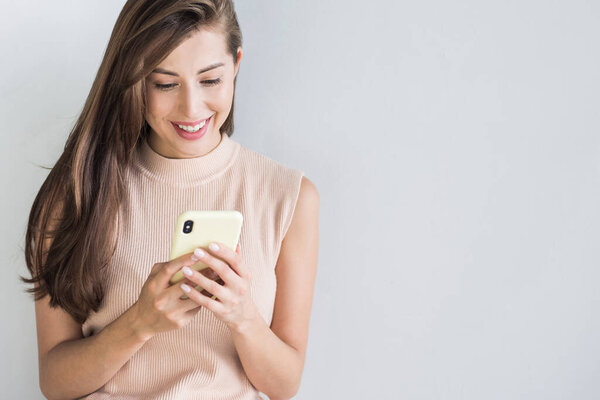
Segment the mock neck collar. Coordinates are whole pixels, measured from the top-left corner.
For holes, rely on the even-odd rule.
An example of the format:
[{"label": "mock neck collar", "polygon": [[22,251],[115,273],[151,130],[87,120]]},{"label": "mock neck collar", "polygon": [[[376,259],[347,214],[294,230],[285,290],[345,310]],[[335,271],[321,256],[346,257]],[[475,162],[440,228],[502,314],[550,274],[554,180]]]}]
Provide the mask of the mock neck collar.
[{"label": "mock neck collar", "polygon": [[134,162],[140,169],[142,173],[154,180],[175,186],[185,187],[206,182],[216,177],[225,171],[233,162],[239,151],[240,144],[232,139],[226,134],[222,132],[219,144],[208,153],[202,156],[193,158],[168,158],[161,155],[153,150],[148,143],[146,138],[143,140],[135,153]]}]

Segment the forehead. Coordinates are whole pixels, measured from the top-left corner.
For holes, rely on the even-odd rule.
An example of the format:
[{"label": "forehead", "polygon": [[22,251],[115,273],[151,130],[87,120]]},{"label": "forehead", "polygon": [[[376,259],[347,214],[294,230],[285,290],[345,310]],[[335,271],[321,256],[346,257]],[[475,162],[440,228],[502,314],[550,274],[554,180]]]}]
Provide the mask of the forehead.
[{"label": "forehead", "polygon": [[184,72],[191,72],[210,64],[218,62],[225,62],[227,58],[227,47],[225,41],[225,35],[218,30],[214,29],[201,28],[186,39],[165,58],[158,66],[167,69],[175,69]]}]

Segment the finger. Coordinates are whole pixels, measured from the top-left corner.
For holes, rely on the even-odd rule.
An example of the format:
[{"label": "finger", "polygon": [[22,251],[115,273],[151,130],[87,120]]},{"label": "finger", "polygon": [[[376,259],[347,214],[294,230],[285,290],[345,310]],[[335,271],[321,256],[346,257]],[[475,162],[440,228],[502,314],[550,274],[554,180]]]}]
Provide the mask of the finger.
[{"label": "finger", "polygon": [[212,280],[219,280],[220,278],[218,274],[210,268],[205,268],[201,270],[197,270],[198,272],[202,274],[208,278]]},{"label": "finger", "polygon": [[203,295],[197,290],[193,288],[191,290],[188,294],[179,286],[181,285],[176,285],[176,287],[179,287],[182,293],[184,293],[192,300],[198,305],[202,306],[215,313],[219,314],[223,314],[225,311],[225,307],[222,303],[218,301]]},{"label": "finger", "polygon": [[186,279],[185,279],[166,289],[167,295],[176,305],[177,308],[181,310],[186,312],[192,309],[199,307],[199,305],[188,297],[185,292],[183,292],[180,286],[183,282],[184,283],[193,288],[195,285],[194,283]]},{"label": "finger", "polygon": [[188,265],[186,266],[193,265],[197,260],[192,259],[193,253],[187,253],[170,261],[163,263],[163,267],[156,276],[157,285],[161,288],[167,288],[169,285],[169,281],[174,274],[184,266]]},{"label": "finger", "polygon": [[200,288],[200,292],[207,291],[210,295],[214,295],[222,301],[228,300],[232,297],[229,289],[212,280],[208,278],[202,274],[190,268],[184,268],[184,274],[186,271],[192,275],[186,274],[187,279],[191,280],[194,284],[194,288],[197,284]]},{"label": "finger", "polygon": [[[216,297],[211,293],[199,286],[198,285],[197,290],[201,291],[201,294],[212,298],[215,299]],[[224,281],[221,279],[219,278],[213,281],[217,282],[219,285],[223,286],[225,285]],[[191,284],[191,286],[194,286],[196,284]]]},{"label": "finger", "polygon": [[[209,251],[221,259],[225,261],[236,274],[242,277],[249,277],[249,272],[246,267],[242,264],[241,254],[230,249],[230,248],[219,242],[214,242],[209,245]],[[212,247],[213,243],[217,245],[218,249]]]},{"label": "finger", "polygon": [[[204,255],[197,252],[194,254],[199,258],[201,262],[209,266],[212,270],[216,272],[219,277],[224,280],[225,283],[234,286],[238,284],[241,279],[233,269],[225,262],[219,258],[203,251]],[[214,251],[210,250],[212,252]]]},{"label": "finger", "polygon": [[[204,289],[196,283],[189,280],[183,273],[183,268],[179,271],[171,278],[170,285],[175,286],[185,282],[189,287],[194,287],[202,293],[203,295],[211,297],[213,295]],[[209,279],[215,281],[221,285],[225,285],[223,281],[210,267],[206,267],[198,272]],[[175,282],[171,282],[174,277],[178,276],[180,274],[181,278]],[[183,299],[188,299],[185,295],[180,298]],[[195,266],[190,266],[191,269],[195,270]]]},{"label": "finger", "polygon": [[[210,279],[215,280],[221,279],[208,265],[201,262],[197,262],[197,263],[189,267],[199,272]],[[171,276],[169,281],[169,285],[174,285],[180,282],[186,278],[183,273],[181,269]]]},{"label": "finger", "polygon": [[[199,291],[204,295],[210,297],[214,295],[196,283],[190,280],[184,276],[181,280],[170,286],[169,290],[173,287],[179,286],[183,283]],[[215,279],[209,278],[214,281],[220,285],[224,285],[223,280],[213,273],[216,277]],[[197,272],[206,276],[205,271],[213,271],[209,268],[205,268],[204,270]],[[179,297],[181,300],[185,300],[188,298],[185,294]]]}]

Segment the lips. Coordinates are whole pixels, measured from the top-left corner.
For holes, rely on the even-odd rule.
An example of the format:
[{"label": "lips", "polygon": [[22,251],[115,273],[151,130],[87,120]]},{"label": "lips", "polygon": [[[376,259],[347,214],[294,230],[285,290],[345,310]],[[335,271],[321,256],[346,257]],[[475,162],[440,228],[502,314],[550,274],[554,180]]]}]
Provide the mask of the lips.
[{"label": "lips", "polygon": [[211,117],[208,117],[208,118],[192,122],[176,121],[170,121],[174,124],[175,124],[192,127],[201,123],[204,121],[209,119]]},{"label": "lips", "polygon": [[204,136],[207,131],[212,118],[212,116],[205,120],[200,121],[206,121],[201,128],[197,131],[193,132],[189,132],[182,128],[177,125],[176,123],[172,122],[171,123],[178,135],[182,138],[188,140],[195,140],[199,139]]}]

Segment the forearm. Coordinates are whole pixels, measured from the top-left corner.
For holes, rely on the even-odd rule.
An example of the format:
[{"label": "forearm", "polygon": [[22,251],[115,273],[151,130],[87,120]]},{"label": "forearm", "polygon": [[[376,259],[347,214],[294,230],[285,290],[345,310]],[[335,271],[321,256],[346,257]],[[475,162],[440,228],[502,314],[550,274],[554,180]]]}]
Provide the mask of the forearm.
[{"label": "forearm", "polygon": [[247,376],[255,388],[269,396],[271,400],[289,399],[295,395],[299,387],[303,363],[297,350],[284,342],[272,331],[260,314],[256,310],[255,317],[245,325],[231,330],[234,342],[242,364]]},{"label": "forearm", "polygon": [[134,322],[134,308],[130,308],[96,335],[81,339],[61,343],[48,352],[41,362],[40,375],[40,385],[45,396],[50,399],[77,398],[90,393],[103,386],[130,358],[149,339],[139,334]]}]

